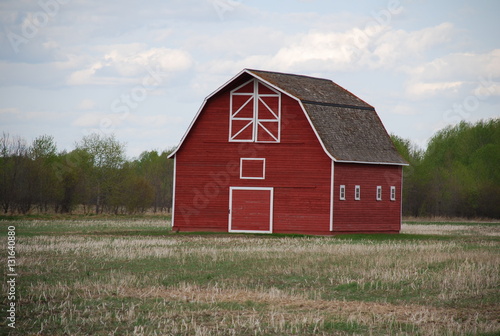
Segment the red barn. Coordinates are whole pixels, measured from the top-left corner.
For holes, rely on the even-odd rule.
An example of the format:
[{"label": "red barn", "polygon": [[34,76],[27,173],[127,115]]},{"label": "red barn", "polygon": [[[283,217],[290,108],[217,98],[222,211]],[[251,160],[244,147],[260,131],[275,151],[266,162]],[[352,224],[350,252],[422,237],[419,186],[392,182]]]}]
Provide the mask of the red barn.
[{"label": "red barn", "polygon": [[398,153],[373,107],[330,80],[290,74],[245,69],[207,97],[177,148],[170,157],[175,159],[174,182],[173,231],[209,231],[271,233],[332,234],[354,232],[375,232],[396,233],[400,231],[401,211],[402,167],[407,164]]}]

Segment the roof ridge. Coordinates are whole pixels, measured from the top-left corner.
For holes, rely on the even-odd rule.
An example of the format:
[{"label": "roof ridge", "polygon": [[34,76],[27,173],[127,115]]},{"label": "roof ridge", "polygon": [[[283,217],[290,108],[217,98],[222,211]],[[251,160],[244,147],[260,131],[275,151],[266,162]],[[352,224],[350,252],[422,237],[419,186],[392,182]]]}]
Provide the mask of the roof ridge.
[{"label": "roof ridge", "polygon": [[355,109],[368,110],[373,110],[374,112],[375,108],[372,106],[361,106],[346,104],[342,104],[325,102],[321,102],[305,100],[301,100],[302,103],[307,104],[317,105],[324,106],[338,107]]},{"label": "roof ridge", "polygon": [[250,72],[258,72],[274,74],[284,75],[296,77],[311,78],[311,79],[320,80],[326,81],[334,83],[331,79],[319,77],[312,76],[308,75],[304,75],[289,73],[285,72],[271,71],[255,69],[246,68],[244,69]]}]

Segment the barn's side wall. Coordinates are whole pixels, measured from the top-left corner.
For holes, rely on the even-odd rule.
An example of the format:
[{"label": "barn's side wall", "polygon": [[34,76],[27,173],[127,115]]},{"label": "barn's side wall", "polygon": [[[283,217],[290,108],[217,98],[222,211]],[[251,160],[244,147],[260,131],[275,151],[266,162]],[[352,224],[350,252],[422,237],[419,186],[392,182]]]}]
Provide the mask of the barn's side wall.
[{"label": "barn's side wall", "polygon": [[[331,160],[325,153],[297,101],[282,94],[281,143],[245,143],[228,141],[230,87],[209,99],[176,155],[175,215],[174,230],[185,231],[228,231],[229,187],[274,187],[274,195],[273,232],[290,233],[329,234],[330,223]],[[265,179],[240,179],[240,158],[266,158]]]},{"label": "barn's side wall", "polygon": [[[334,174],[334,200],[333,229],[334,233],[363,232],[367,233],[372,232],[399,233],[401,226],[401,202],[402,166],[341,163],[335,163]],[[396,201],[390,201],[390,186],[396,186]],[[340,185],[345,185],[345,200],[340,200]],[[360,200],[355,200],[355,185],[360,185]],[[377,186],[382,186],[382,200],[377,200]]]}]

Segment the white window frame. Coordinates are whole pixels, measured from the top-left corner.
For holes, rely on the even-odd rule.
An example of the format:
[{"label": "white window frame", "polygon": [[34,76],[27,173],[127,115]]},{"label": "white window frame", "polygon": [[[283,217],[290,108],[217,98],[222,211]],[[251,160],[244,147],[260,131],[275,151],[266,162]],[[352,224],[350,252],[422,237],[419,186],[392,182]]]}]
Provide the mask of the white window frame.
[{"label": "white window frame", "polygon": [[376,191],[376,200],[378,201],[382,201],[382,186],[377,186]]},{"label": "white window frame", "polygon": [[355,188],[355,200],[359,201],[361,199],[360,194],[360,185],[356,185]]},{"label": "white window frame", "polygon": [[[281,135],[281,93],[268,85],[256,79],[252,79],[232,90],[230,94],[230,110],[229,133],[229,142],[246,142],[269,143],[279,143]],[[236,117],[239,111],[249,103],[253,103],[253,116],[250,118],[242,118]],[[270,113],[276,117],[276,119],[259,119],[259,102],[261,102]],[[274,97],[278,98],[278,110],[276,116],[276,111],[271,110],[263,99],[261,99],[267,97]],[[244,96],[248,98],[244,104],[237,110],[233,111],[233,96]],[[233,120],[246,121],[247,123],[240,131],[233,135],[232,134]],[[239,134],[249,127],[252,127],[252,134],[251,139],[235,139]],[[259,127],[263,129],[274,140],[268,141],[258,140],[258,133]],[[269,131],[262,123],[267,123],[270,122],[274,122],[278,124],[276,136]],[[253,93],[239,92],[235,92],[237,91],[252,82],[253,82]],[[271,94],[259,94],[258,89],[259,83],[275,93]]]},{"label": "white window frame", "polygon": [[392,201],[396,201],[396,188],[395,186],[391,186],[390,189],[390,200]]},{"label": "white window frame", "polygon": [[[266,159],[264,158],[240,158],[240,179],[257,179],[262,180],[260,179],[265,179]],[[243,162],[246,161],[262,161],[262,166],[263,164],[262,171],[262,177],[247,177],[243,176]]]},{"label": "white window frame", "polygon": [[346,200],[346,186],[344,185],[340,185],[339,199],[342,200]]}]

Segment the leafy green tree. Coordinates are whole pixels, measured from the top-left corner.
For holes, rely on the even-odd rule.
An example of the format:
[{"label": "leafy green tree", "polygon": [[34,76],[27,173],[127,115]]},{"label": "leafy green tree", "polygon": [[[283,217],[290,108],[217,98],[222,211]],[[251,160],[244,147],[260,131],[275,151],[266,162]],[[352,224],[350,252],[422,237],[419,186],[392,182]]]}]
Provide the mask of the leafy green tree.
[{"label": "leafy green tree", "polygon": [[33,180],[31,182],[33,190],[33,194],[34,200],[38,207],[39,211],[47,212],[49,210],[49,206],[56,207],[62,195],[60,181],[57,179],[55,170],[53,169],[53,165],[56,161],[57,157],[57,147],[52,136],[44,135],[35,139],[29,149],[29,154],[33,167]]},{"label": "leafy green tree", "polygon": [[410,141],[395,135],[391,135],[391,138],[396,148],[403,158],[408,162],[409,166],[405,166],[403,169],[404,182],[403,187],[403,215],[408,216],[418,216],[419,214],[420,206],[423,200],[423,193],[421,181],[423,177],[422,174],[422,169],[423,151]]},{"label": "leafy green tree", "polygon": [[415,151],[409,141],[393,136],[393,140],[400,153],[410,162],[411,166],[405,169],[405,173],[403,207],[405,215],[484,217],[500,218],[500,154],[500,119],[492,119],[474,124],[463,122],[455,126],[450,126],[436,133],[431,139],[425,152]]},{"label": "leafy green tree", "polygon": [[171,150],[163,151],[160,155],[156,150],[143,152],[134,163],[138,174],[143,177],[153,187],[154,193],[154,201],[152,205],[154,212],[165,210],[170,211],[172,202],[173,170],[173,161],[167,158],[171,151]]},{"label": "leafy green tree", "polygon": [[116,206],[115,211],[118,211],[118,207],[123,208],[123,211],[129,214],[143,213],[150,208],[154,200],[154,189],[148,181],[144,177],[140,176],[132,169],[131,165],[126,165],[122,171],[122,184],[115,186],[117,187],[114,196]]},{"label": "leafy green tree", "polygon": [[85,150],[75,149],[69,153],[63,152],[58,155],[52,167],[60,186],[60,191],[61,195],[59,202],[56,206],[56,212],[66,213],[70,212],[78,205],[83,205],[84,211],[87,213],[92,202],[92,194],[90,176],[91,176],[92,166],[90,155]]},{"label": "leafy green tree", "polygon": [[113,134],[108,136],[96,133],[91,134],[83,137],[81,141],[76,144],[76,149],[85,152],[90,160],[91,168],[86,177],[90,180],[93,187],[95,210],[96,214],[101,213],[106,202],[115,183],[120,183],[116,176],[117,171],[121,168],[125,161],[125,146],[117,140]]},{"label": "leafy green tree", "polygon": [[20,137],[12,137],[4,132],[0,142],[0,151],[1,155],[0,166],[0,195],[2,206],[4,213],[13,212],[27,213],[31,209],[33,202],[33,183],[34,178],[33,174],[34,170],[33,164],[29,158],[29,150],[25,140]]}]

